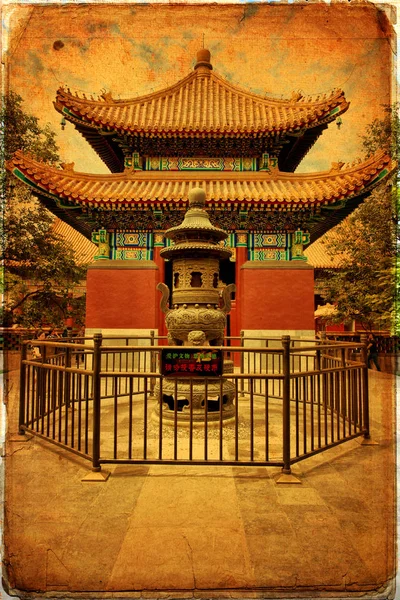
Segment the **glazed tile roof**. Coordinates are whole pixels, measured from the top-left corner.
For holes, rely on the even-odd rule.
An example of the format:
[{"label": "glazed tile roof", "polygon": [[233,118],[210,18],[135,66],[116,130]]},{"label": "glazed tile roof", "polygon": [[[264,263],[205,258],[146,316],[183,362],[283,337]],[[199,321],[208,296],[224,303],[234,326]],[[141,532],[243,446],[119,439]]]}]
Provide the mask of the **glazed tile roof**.
[{"label": "glazed tile roof", "polygon": [[72,165],[65,165],[62,170],[40,163],[18,151],[7,164],[7,168],[29,185],[36,187],[39,194],[50,196],[70,206],[75,205],[108,209],[130,209],[147,205],[174,204],[186,204],[190,188],[199,187],[204,189],[208,203],[254,205],[291,210],[305,207],[334,204],[342,200],[362,194],[395,168],[395,163],[382,150],[362,163],[347,165],[343,163],[333,164],[330,171],[309,174],[287,173],[276,170],[268,172],[197,172],[143,171],[125,170],[122,174],[96,175],[75,172]]},{"label": "glazed tile roof", "polygon": [[343,258],[341,254],[332,255],[328,253],[327,246],[329,242],[338,238],[338,235],[334,228],[326,233],[319,239],[313,243],[304,250],[304,254],[307,258],[309,264],[316,268],[336,269],[340,268]]},{"label": "glazed tile roof", "polygon": [[159,91],[127,100],[113,99],[111,93],[104,94],[98,99],[80,97],[63,88],[57,91],[55,107],[67,120],[100,130],[145,135],[155,135],[168,133],[177,135],[208,134],[243,136],[270,134],[283,131],[292,132],[314,127],[333,120],[346,111],[349,105],[340,89],[329,94],[312,98],[293,93],[290,99],[283,100],[269,98],[246,91],[215,74],[209,61],[209,54],[207,50],[198,52],[198,61],[193,72],[175,84]]},{"label": "glazed tile roof", "polygon": [[68,244],[74,251],[78,264],[85,264],[94,260],[94,256],[99,252],[97,246],[83,235],[77,231],[71,226],[66,223],[59,218],[56,218],[53,225],[53,232],[65,239]]}]

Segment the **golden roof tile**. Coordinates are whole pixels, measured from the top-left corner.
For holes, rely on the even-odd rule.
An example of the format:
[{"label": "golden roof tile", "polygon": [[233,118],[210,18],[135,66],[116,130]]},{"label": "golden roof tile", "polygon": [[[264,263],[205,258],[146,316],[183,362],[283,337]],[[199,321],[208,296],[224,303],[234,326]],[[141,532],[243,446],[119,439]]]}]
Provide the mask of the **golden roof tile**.
[{"label": "golden roof tile", "polygon": [[153,205],[157,203],[187,203],[189,191],[192,187],[202,187],[205,191],[208,202],[219,204],[234,203],[255,204],[292,210],[300,207],[332,204],[363,193],[396,167],[395,162],[381,150],[364,162],[353,165],[345,165],[338,171],[334,169],[324,172],[308,174],[289,173],[276,170],[272,172],[200,171],[135,171],[129,168],[122,173],[98,175],[76,172],[70,169],[58,169],[39,162],[18,151],[6,165],[17,177],[25,178],[43,194],[52,194],[74,205],[109,208],[134,208],[140,203]]},{"label": "golden roof tile", "polygon": [[309,264],[316,268],[336,269],[341,267],[343,256],[340,254],[330,254],[328,251],[328,246],[330,242],[340,238],[336,232],[335,227],[305,249],[304,254],[307,258]]},{"label": "golden roof tile", "polygon": [[93,261],[97,251],[97,246],[68,224],[59,218],[56,218],[52,226],[53,232],[62,237],[74,251],[77,262],[82,265]]}]

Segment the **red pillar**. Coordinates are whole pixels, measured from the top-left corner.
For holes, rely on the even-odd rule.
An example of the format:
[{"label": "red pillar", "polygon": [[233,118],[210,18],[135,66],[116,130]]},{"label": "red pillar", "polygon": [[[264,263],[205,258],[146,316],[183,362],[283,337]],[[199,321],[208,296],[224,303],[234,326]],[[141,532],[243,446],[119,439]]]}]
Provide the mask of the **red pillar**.
[{"label": "red pillar", "polygon": [[[154,234],[154,261],[158,268],[159,277],[158,278],[158,282],[165,283],[165,260],[160,255],[161,250],[164,248],[164,234],[159,232]],[[158,296],[156,300],[156,309],[158,314],[159,332],[159,336],[166,336],[168,332],[166,327],[165,320],[165,316],[160,307],[161,294],[157,291]]]},{"label": "red pillar", "polygon": [[248,259],[248,249],[247,240],[248,236],[247,232],[238,232],[235,234],[236,238],[235,259],[235,281],[236,285],[235,306],[236,315],[234,321],[235,325],[235,329],[232,328],[232,336],[239,336],[242,328],[241,313],[241,296],[240,285],[241,269]]}]

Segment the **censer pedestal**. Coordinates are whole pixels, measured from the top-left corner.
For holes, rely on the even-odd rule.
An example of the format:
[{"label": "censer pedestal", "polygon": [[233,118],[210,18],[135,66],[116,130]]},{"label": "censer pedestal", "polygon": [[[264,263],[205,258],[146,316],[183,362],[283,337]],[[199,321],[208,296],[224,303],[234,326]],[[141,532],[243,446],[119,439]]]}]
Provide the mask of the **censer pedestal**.
[{"label": "censer pedestal", "polygon": [[[235,385],[229,380],[219,377],[163,377],[162,384],[162,396],[163,420],[175,422],[175,404],[176,402],[177,418],[180,423],[204,423],[205,416],[210,423],[219,423],[222,419],[224,423],[233,419],[235,415],[234,399],[235,395]],[[212,354],[213,346],[203,346],[206,341],[204,332],[190,332],[197,335],[199,341],[199,333],[205,337],[200,338],[202,345],[199,349],[199,355],[207,356]],[[233,372],[233,361],[224,361],[224,374]],[[160,398],[161,390],[160,385],[156,385],[155,392],[156,397]],[[181,346],[177,351],[184,351],[185,346]],[[188,335],[190,344],[191,334]],[[221,396],[222,398],[222,410],[221,407]]]}]

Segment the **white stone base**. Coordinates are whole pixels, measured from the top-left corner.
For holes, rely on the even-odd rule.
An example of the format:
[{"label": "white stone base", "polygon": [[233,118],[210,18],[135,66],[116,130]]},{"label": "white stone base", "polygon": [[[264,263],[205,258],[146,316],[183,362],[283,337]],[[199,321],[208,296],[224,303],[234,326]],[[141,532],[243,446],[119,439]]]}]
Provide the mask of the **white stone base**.
[{"label": "white stone base", "polygon": [[[93,339],[94,334],[101,333],[103,336],[102,347],[115,346],[126,347],[151,346],[151,332],[154,332],[155,338],[158,334],[158,330],[151,329],[105,329],[87,328],[85,331],[85,337],[90,338],[84,341],[89,346],[93,346]],[[102,369],[122,371],[138,369],[139,361],[144,369],[151,372],[152,368],[151,353],[146,351],[141,352],[140,361],[138,353],[128,352],[120,352],[114,353],[113,357],[108,359],[105,353],[102,357]],[[88,356],[87,367],[91,369],[91,356]],[[154,339],[154,346],[158,346],[158,340]]]},{"label": "white stone base", "polygon": [[[282,349],[282,336],[289,335],[291,339],[296,341],[296,347],[313,345],[315,341],[315,332],[311,330],[244,330],[244,347],[255,350],[245,353],[243,363],[244,371],[248,373],[271,374],[282,374],[282,353],[263,353],[258,351],[258,348]],[[313,362],[313,356],[314,352],[310,351],[305,354],[299,354],[291,357],[291,368],[294,371],[307,371]],[[276,380],[271,380],[269,383],[269,396],[282,397],[281,381]],[[264,383],[257,382],[255,391],[264,392]],[[247,384],[245,384],[245,393],[248,393]]]},{"label": "white stone base", "polygon": [[[154,336],[158,336],[158,329],[109,329],[87,328],[85,331],[85,337],[93,337],[94,334],[101,333],[103,337],[103,345],[112,346],[127,345],[126,339],[132,336],[138,336],[138,339],[133,339],[129,340],[129,345],[139,345],[143,346],[152,344],[150,342],[151,332],[154,332]],[[157,345],[157,340],[155,340],[155,345]]]},{"label": "white stone base", "polygon": [[[282,336],[288,335],[293,339],[300,340],[315,341],[315,330],[243,330],[244,336],[245,337],[244,346],[265,347],[265,339],[269,339],[269,347],[282,347]],[[264,338],[262,339],[245,339],[247,338]]]}]

